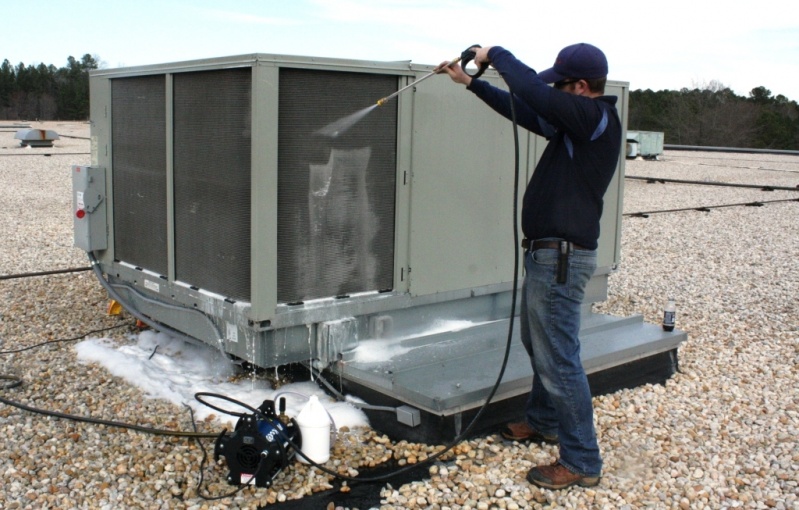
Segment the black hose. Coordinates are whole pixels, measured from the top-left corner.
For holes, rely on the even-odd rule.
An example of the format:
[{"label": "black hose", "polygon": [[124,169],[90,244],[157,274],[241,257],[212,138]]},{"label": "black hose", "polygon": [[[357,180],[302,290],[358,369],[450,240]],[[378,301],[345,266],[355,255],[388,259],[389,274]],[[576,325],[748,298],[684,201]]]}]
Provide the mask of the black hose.
[{"label": "black hose", "polygon": [[[159,429],[126,423],[84,416],[80,416],[38,408],[0,396],[0,403],[33,413],[37,414],[80,422],[90,423],[133,430],[144,433],[177,437],[202,438],[215,438],[218,434],[177,431]],[[91,334],[130,325],[128,323],[111,327],[93,330],[72,338],[56,340],[41,343],[25,348],[9,351],[1,351],[0,355],[17,353],[50,344],[78,340]],[[21,377],[4,374],[0,374],[0,390],[12,389],[22,385]]]},{"label": "black hose", "polygon": [[37,153],[11,154],[0,154],[0,157],[28,156],[53,156],[74,155],[89,155],[89,152],[67,153],[43,153],[39,152]]},{"label": "black hose", "polygon": [[[470,434],[475,425],[488,408],[500,385],[506,370],[512,343],[517,297],[517,291],[519,271],[519,248],[520,244],[518,230],[518,198],[520,167],[520,159],[518,127],[512,89],[509,94],[511,115],[513,125],[515,158],[514,163],[513,212],[514,267],[511,308],[506,346],[499,374],[484,403],[465,429],[459,434],[443,449],[428,457],[423,461],[380,476],[363,478],[356,478],[346,477],[328,470],[307,458],[298,449],[298,453],[316,467],[339,478],[350,481],[366,483],[386,480],[438,459],[453,448]],[[293,447],[297,448],[292,442]]]},{"label": "black hose", "polygon": [[134,323],[126,323],[109,327],[92,330],[77,336],[69,338],[52,340],[43,342],[30,346],[13,350],[4,351],[0,351],[0,355],[14,354],[30,350],[47,345],[59,343],[63,343],[78,340],[92,334],[99,333],[132,325]]},{"label": "black hose", "polygon": [[[234,496],[247,486],[246,484],[239,487],[235,490],[219,496],[211,496],[204,494],[202,490],[204,478],[204,471],[208,458],[205,448],[201,441],[199,436],[195,436],[195,440],[202,453],[202,456],[200,464],[197,494],[203,499],[209,501],[214,501],[223,499]],[[183,405],[187,408],[190,414],[193,429],[196,434],[197,428],[193,409],[185,403]],[[260,471],[264,458],[260,457],[255,473]]]},{"label": "black hose", "polygon": [[[90,423],[127,429],[149,434],[178,437],[201,438],[214,438],[219,434],[167,430],[148,427],[133,424],[90,417],[73,415],[65,413],[37,408],[18,402],[0,396],[0,403],[15,407],[30,412],[47,416],[68,419],[72,421]],[[11,376],[0,376],[0,380],[12,380],[16,384],[3,386],[2,389],[6,389],[18,386],[22,384],[21,379]]]},{"label": "black hose", "polygon": [[[217,434],[164,430],[132,424],[64,413],[37,408],[5,398],[0,396],[0,403],[38,414],[81,422],[91,423],[128,429],[149,434],[179,437],[202,438],[215,438]],[[189,338],[179,332],[152,320],[128,305],[127,310],[135,317],[151,327],[177,338]],[[93,253],[88,253],[89,258],[92,265],[89,269],[93,269],[100,281],[111,297],[121,303],[125,302],[103,276],[99,267],[99,263]],[[67,339],[57,340],[42,343],[29,347],[11,351],[4,351],[0,354],[11,354],[53,343],[70,341],[82,338],[94,332],[98,332],[125,326],[119,325],[114,327],[91,331],[80,336]],[[7,384],[1,385],[0,389],[8,389],[20,386],[23,382],[19,377],[0,374],[0,381],[11,381]]]},{"label": "black hose", "polygon": [[89,271],[93,268],[90,267],[83,267],[79,268],[72,268],[56,270],[23,273],[4,275],[0,275],[0,281],[4,280],[52,275],[61,274],[80,272]]}]

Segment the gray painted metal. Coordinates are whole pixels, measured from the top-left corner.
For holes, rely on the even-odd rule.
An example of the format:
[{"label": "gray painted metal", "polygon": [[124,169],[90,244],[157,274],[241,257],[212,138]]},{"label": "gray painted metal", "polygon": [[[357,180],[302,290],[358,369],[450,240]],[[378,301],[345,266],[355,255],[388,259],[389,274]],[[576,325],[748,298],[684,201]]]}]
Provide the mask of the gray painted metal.
[{"label": "gray painted metal", "polygon": [[[626,138],[628,143],[627,156],[641,156],[645,158],[655,157],[662,154],[664,149],[664,132],[638,131],[628,131]],[[630,154],[630,143],[635,144],[634,150],[635,154]]]},{"label": "gray painted metal", "polygon": [[[341,377],[386,394],[429,413],[445,416],[480,407],[485,401],[498,376],[506,346],[508,319],[472,323],[463,329],[389,339],[361,341],[355,349],[343,353],[341,359],[331,369]],[[683,331],[664,332],[659,326],[644,323],[642,316],[620,318],[584,312],[581,333],[581,356],[587,375],[674,349],[688,337]],[[532,384],[532,371],[529,358],[518,338],[518,317],[515,322],[510,357],[503,379],[493,401],[499,401],[529,392]]]},{"label": "gray painted metal", "polygon": [[73,188],[73,229],[75,246],[87,252],[106,249],[107,245],[106,230],[107,232],[105,168],[100,168],[75,165],[71,169]]}]

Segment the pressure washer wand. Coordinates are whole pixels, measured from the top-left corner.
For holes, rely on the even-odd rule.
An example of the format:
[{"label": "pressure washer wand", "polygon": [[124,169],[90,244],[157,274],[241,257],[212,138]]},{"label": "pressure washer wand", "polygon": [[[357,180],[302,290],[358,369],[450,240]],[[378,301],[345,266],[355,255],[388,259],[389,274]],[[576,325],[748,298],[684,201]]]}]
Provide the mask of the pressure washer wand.
[{"label": "pressure washer wand", "polygon": [[482,63],[474,74],[469,73],[466,68],[467,64],[474,60],[476,55],[475,48],[480,48],[481,46],[476,44],[471,46],[462,52],[460,56],[454,59],[442,67],[437,67],[431,72],[419,79],[389,95],[377,101],[376,106],[382,106],[389,100],[409,88],[442,71],[445,67],[449,67],[460,62],[464,72],[473,78],[479,78],[488,67],[488,63]]},{"label": "pressure washer wand", "polygon": [[[380,99],[377,102],[377,106],[383,106],[386,102],[395,97],[404,91],[413,86],[418,84],[423,81],[432,76],[439,73],[444,67],[438,67],[426,75],[411,83],[403,87],[390,95]],[[448,67],[458,63],[463,58],[459,56],[448,63],[445,67]]]}]

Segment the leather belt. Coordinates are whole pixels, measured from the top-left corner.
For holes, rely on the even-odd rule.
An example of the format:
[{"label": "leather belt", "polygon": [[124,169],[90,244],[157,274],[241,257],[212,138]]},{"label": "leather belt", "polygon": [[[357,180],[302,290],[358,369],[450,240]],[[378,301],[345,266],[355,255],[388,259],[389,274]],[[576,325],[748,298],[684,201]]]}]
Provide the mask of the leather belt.
[{"label": "leather belt", "polygon": [[[536,240],[522,239],[522,247],[524,250],[535,251],[541,249],[554,249],[559,250],[561,241],[553,240]],[[590,250],[580,245],[573,243],[569,243],[569,248],[579,250]]]}]

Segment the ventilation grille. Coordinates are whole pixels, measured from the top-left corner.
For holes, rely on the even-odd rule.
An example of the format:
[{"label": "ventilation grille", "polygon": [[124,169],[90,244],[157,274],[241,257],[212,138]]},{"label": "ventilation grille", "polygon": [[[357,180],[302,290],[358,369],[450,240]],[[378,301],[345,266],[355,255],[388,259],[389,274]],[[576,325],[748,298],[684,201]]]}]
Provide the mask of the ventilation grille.
[{"label": "ventilation grille", "polygon": [[251,68],[176,74],[174,78],[174,183],[175,263],[176,279],[225,296],[240,300],[250,301],[251,107]]},{"label": "ventilation grille", "polygon": [[167,270],[166,166],[165,79],[163,75],[112,80],[112,137],[113,151],[114,247],[116,259],[166,275]]},{"label": "ventilation grille", "polygon": [[396,76],[294,69],[281,69],[279,85],[278,220],[278,301],[285,303],[370,291],[390,289],[393,285],[397,116],[396,101],[375,109],[347,130],[340,130],[336,137],[313,134],[325,126],[373,104],[398,89]]},{"label": "ventilation grille", "polygon": [[[167,197],[166,79],[165,75],[112,79],[112,121],[115,258],[164,275],[168,274],[167,203],[172,198],[174,226],[174,268],[176,280],[238,300],[250,301],[251,263],[251,154],[252,68],[173,74],[172,150],[173,197]],[[347,129],[342,129],[333,137],[313,133],[364,108],[398,89],[396,76],[282,68],[279,76],[279,119],[265,119],[266,124],[276,126],[278,137],[278,182],[277,297],[281,304],[393,288],[397,116],[396,101],[375,109]]]}]

